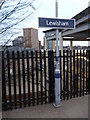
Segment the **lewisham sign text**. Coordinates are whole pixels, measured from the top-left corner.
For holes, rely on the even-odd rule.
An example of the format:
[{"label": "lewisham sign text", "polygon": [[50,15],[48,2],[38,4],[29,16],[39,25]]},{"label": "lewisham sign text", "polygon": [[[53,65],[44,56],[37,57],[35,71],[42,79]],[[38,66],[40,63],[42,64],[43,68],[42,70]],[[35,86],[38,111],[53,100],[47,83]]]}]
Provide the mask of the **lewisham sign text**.
[{"label": "lewisham sign text", "polygon": [[40,18],[39,16],[39,27],[48,27],[62,29],[66,29],[64,28],[69,29],[75,29],[75,19],[63,19],[49,18]]}]

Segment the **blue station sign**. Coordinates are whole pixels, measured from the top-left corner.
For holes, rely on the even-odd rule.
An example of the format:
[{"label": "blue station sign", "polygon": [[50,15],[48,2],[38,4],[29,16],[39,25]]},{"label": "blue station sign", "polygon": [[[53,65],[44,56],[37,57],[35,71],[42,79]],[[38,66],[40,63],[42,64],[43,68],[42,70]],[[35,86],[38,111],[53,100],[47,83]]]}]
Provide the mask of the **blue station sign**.
[{"label": "blue station sign", "polygon": [[39,27],[52,28],[65,29],[75,29],[75,19],[64,19],[50,18],[43,18],[39,17],[38,19],[39,25]]}]

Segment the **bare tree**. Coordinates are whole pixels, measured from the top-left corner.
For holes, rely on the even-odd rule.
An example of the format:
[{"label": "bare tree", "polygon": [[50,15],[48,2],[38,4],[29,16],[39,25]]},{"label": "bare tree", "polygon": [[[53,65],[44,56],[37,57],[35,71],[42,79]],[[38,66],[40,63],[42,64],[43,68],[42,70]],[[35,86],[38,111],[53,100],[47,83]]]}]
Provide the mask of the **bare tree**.
[{"label": "bare tree", "polygon": [[[35,4],[33,3],[37,0],[14,0],[16,1],[12,0],[1,0],[0,5],[0,27],[1,25],[0,30],[0,39],[1,37],[3,42],[4,40],[6,45],[9,41],[10,43],[11,38],[15,35],[19,33],[19,29],[17,33],[17,29],[15,29],[15,27],[18,28],[15,26],[18,26],[20,24],[29,17],[31,16],[36,9],[33,4]],[[5,40],[6,39],[8,40]]]}]

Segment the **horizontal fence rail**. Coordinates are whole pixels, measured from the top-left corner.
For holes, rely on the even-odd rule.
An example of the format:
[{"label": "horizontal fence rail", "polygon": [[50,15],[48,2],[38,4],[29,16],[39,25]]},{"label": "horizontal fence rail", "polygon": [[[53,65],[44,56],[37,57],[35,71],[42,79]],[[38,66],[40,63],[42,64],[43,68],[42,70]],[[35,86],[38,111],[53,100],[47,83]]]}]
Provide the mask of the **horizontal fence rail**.
[{"label": "horizontal fence rail", "polygon": [[[45,52],[39,51],[34,51],[36,52],[30,51],[21,51],[13,52],[15,51],[10,52],[8,51],[6,52],[2,51],[2,100],[2,106],[3,110],[6,110],[15,108],[15,109],[29,106],[33,106],[41,104],[51,103],[54,102],[55,98],[55,77],[54,73],[56,65],[55,56],[56,58],[56,53],[52,51],[43,51]],[[90,67],[90,51],[88,50],[73,50],[75,51],[67,50],[62,50],[64,51],[59,51],[59,64],[61,80],[60,82],[61,84],[61,100],[66,100],[71,99],[76,97],[80,97],[86,95],[90,93],[90,89],[88,83],[89,85],[90,79],[89,69]]]}]

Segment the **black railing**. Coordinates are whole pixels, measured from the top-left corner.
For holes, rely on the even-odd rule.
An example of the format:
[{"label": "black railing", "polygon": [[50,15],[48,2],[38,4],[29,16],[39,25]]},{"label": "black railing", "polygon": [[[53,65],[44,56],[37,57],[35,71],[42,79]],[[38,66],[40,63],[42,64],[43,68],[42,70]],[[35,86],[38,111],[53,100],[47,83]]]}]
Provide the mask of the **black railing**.
[{"label": "black railing", "polygon": [[[12,51],[12,54],[7,51],[7,53],[2,52],[2,97],[2,102],[3,110],[6,110],[10,108],[12,109],[13,108],[17,109],[18,107],[20,108],[28,106],[32,106],[41,104],[54,102],[55,96],[54,92],[55,88],[55,82],[54,73],[56,64],[55,59],[55,52],[51,51],[46,52],[46,51],[43,52],[39,51],[33,52],[25,51],[14,53],[16,52]],[[61,100],[64,100],[86,95],[90,92],[89,84],[90,80],[89,67],[90,69],[90,51],[84,50],[77,50],[71,51],[65,50],[67,51],[63,51],[63,54],[60,50],[59,57],[59,62],[61,81]]]}]

